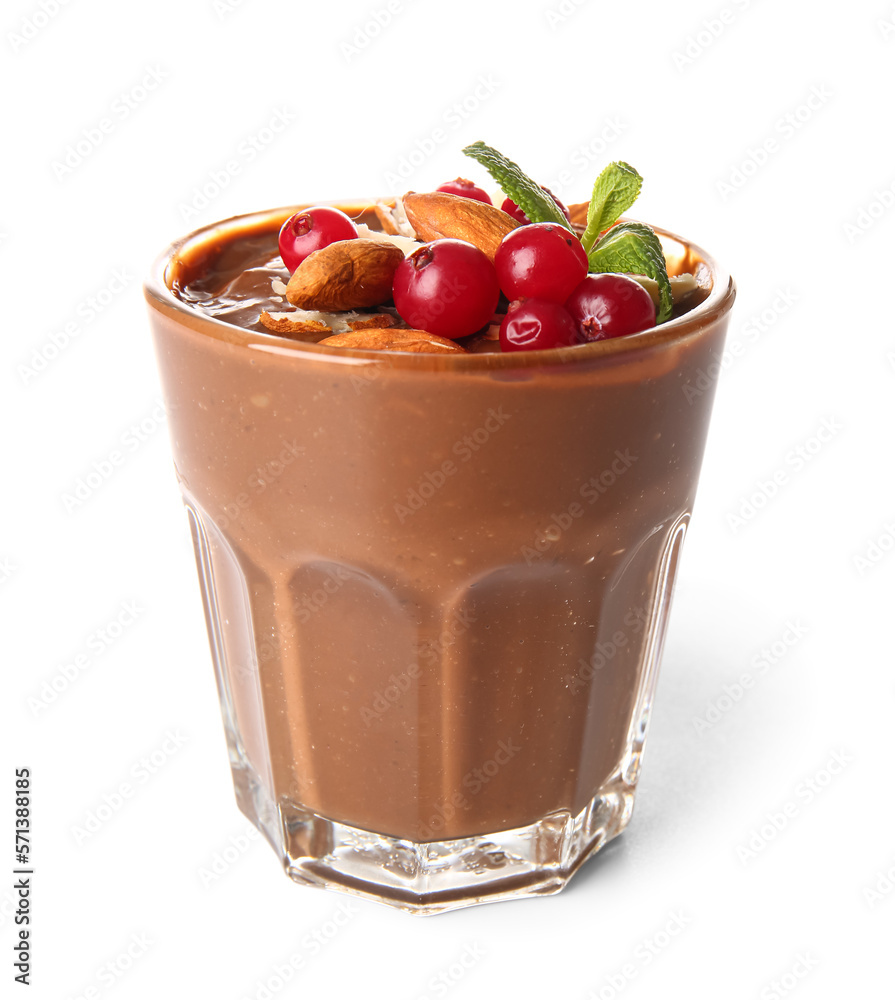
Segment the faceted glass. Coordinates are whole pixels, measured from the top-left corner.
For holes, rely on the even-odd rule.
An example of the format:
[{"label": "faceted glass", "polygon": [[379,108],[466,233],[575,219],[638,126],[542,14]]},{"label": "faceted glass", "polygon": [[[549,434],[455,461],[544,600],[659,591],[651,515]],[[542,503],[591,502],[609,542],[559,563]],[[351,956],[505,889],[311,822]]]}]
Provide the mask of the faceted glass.
[{"label": "faceted glass", "polygon": [[369,896],[415,912],[429,913],[493,899],[558,891],[589,856],[623,829],[630,819],[678,559],[694,499],[733,290],[731,278],[697,247],[660,232],[672,273],[694,273],[704,299],[695,309],[646,334],[547,352],[450,356],[341,351],[235,327],[200,314],[172,291],[239,234],[272,238],[291,208],[237,218],[194,233],[162,255],[145,287],[168,409],[175,464],[192,530],[237,799],[241,809],[266,836],[295,881]]}]

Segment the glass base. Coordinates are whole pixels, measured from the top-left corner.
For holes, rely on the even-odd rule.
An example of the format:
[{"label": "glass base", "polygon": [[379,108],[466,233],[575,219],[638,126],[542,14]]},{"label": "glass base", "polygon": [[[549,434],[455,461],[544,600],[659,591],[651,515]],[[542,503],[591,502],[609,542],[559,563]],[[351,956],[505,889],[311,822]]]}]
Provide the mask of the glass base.
[{"label": "glass base", "polygon": [[356,828],[313,813],[290,801],[273,804],[260,780],[243,761],[231,763],[239,808],[264,834],[281,859],[288,875],[297,883],[339,891],[388,904],[413,914],[428,915],[491,901],[560,892],[586,860],[624,829],[631,818],[639,754],[636,760],[628,760],[625,772],[610,780],[580,813],[556,812],[531,825],[490,834],[442,841],[417,842]]}]

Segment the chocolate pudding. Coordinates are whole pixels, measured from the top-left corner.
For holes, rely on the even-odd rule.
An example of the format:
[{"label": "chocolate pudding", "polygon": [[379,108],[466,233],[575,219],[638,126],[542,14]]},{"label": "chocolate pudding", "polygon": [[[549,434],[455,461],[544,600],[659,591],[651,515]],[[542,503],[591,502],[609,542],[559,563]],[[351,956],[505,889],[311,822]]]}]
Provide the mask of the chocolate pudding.
[{"label": "chocolate pudding", "polygon": [[192,235],[164,255],[147,287],[158,360],[168,404],[176,470],[190,516],[238,798],[243,811],[263,829],[295,879],[382,898],[422,913],[513,893],[557,891],[591,852],[622,829],[630,816],[676,568],[694,499],[714,390],[697,381],[721,353],[734,285],[701,250],[660,232],[671,274],[693,273],[700,288],[683,314],[643,334],[555,350],[502,354],[480,339],[477,353],[444,356],[337,349],[278,336],[259,324],[260,311],[279,309],[271,279],[289,280],[277,254],[277,230],[291,209],[233,219]]}]

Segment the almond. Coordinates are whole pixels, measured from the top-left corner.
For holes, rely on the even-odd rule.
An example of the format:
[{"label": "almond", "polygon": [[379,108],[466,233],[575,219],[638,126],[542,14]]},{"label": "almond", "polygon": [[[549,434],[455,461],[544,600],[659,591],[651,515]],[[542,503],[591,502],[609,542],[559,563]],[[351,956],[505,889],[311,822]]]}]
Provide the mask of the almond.
[{"label": "almond", "polygon": [[394,317],[387,313],[377,313],[361,319],[350,321],[347,324],[352,331],[356,331],[366,329],[379,329],[392,327],[395,323]]},{"label": "almond", "polygon": [[394,271],[404,258],[403,251],[388,241],[359,238],[335,242],[313,252],[300,263],[287,284],[286,297],[290,303],[301,308],[328,311],[341,311],[378,305],[391,298]]},{"label": "almond", "polygon": [[383,328],[393,326],[396,320],[388,313],[363,314],[355,312],[333,313],[312,312],[303,310],[280,312],[270,312],[263,310],[260,315],[260,321],[268,330],[308,342],[316,342],[335,333],[366,328]]},{"label": "almond", "polygon": [[414,230],[408,221],[402,203],[393,199],[386,201],[377,201],[373,207],[382,229],[385,234],[396,235],[415,240]]},{"label": "almond", "polygon": [[586,227],[589,204],[588,202],[572,204],[568,206],[570,219],[573,225],[577,226]]},{"label": "almond", "polygon": [[455,342],[424,331],[412,329],[376,329],[368,328],[340,334],[325,339],[319,342],[321,346],[367,350],[395,351],[415,353],[459,354],[467,352]]},{"label": "almond", "polygon": [[504,236],[520,225],[510,215],[495,207],[475,200],[442,192],[420,193],[410,192],[404,196],[403,205],[408,220],[419,238],[425,242],[441,238],[451,238],[464,240],[478,247],[492,260]]},{"label": "almond", "polygon": [[321,322],[303,319],[286,312],[270,312],[264,309],[260,315],[260,322],[268,329],[277,333],[291,335],[300,335],[298,339],[306,339],[312,342],[331,334],[331,328]]}]

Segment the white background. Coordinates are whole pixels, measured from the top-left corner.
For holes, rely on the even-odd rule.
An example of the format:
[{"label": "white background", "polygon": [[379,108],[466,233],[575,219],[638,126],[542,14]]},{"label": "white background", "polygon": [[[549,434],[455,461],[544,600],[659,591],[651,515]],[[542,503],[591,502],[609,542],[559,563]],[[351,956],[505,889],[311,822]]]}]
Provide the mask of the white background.
[{"label": "white background", "polygon": [[[891,120],[895,16],[892,3],[617,3],[353,0],[320,8],[284,0],[118,3],[107,0],[43,0],[9,0],[2,10],[3,173],[0,254],[5,319],[0,394],[5,441],[0,600],[5,645],[0,827],[0,980],[12,997],[13,768],[33,768],[35,888],[33,997],[52,998],[367,996],[826,997],[890,995],[895,869],[892,748],[893,408],[895,350],[892,310],[895,162]],[[176,490],[140,284],[151,261],[174,237],[218,217],[273,205],[432,186],[460,174],[485,178],[458,150],[480,137],[503,150],[567,201],[586,200],[596,173],[611,159],[627,159],[646,177],[635,215],[696,240],[730,268],[739,289],[699,497],[685,553],[633,824],[559,896],[491,905],[427,919],[291,884],[235,808],[185,516]],[[85,501],[67,509],[64,497],[115,449],[125,460]],[[124,781],[133,793],[86,839],[76,831]],[[392,177],[440,129],[418,169]],[[283,985],[275,969],[295,955],[304,967]],[[197,208],[195,191],[210,184],[211,198]],[[107,645],[97,629],[121,633]]]}]

